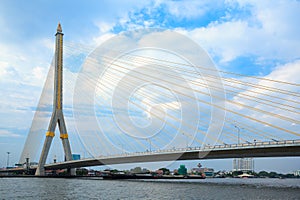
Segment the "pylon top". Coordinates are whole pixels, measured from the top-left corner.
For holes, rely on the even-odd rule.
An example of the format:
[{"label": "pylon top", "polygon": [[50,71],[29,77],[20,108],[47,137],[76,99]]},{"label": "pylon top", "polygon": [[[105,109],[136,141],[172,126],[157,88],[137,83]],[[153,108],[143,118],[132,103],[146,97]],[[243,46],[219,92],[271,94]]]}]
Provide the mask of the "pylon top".
[{"label": "pylon top", "polygon": [[57,32],[62,32],[62,30],[60,22],[59,21],[57,28]]}]

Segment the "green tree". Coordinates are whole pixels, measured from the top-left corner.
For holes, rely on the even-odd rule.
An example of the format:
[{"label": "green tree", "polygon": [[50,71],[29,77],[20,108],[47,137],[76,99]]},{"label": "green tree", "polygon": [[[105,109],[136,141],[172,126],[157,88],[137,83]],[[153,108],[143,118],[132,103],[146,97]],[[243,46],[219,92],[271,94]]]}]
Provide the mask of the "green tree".
[{"label": "green tree", "polygon": [[294,176],[294,174],[286,174],[285,177],[288,178],[295,178],[300,176]]},{"label": "green tree", "polygon": [[112,172],[114,174],[119,172],[119,170],[115,169],[111,170],[111,174]]},{"label": "green tree", "polygon": [[81,176],[86,176],[88,174],[88,170],[84,168],[80,168],[82,169],[77,169],[76,171],[76,175]]},{"label": "green tree", "polygon": [[278,174],[275,172],[270,172],[269,175],[270,178],[278,178]]},{"label": "green tree", "polygon": [[163,174],[168,175],[170,174],[170,170],[166,168],[159,168],[161,169],[158,169],[163,171]]},{"label": "green tree", "polygon": [[240,175],[244,173],[241,171],[233,171],[232,174],[233,177],[238,177],[236,176]]},{"label": "green tree", "polygon": [[260,171],[258,174],[259,177],[269,177],[269,173],[265,171]]}]

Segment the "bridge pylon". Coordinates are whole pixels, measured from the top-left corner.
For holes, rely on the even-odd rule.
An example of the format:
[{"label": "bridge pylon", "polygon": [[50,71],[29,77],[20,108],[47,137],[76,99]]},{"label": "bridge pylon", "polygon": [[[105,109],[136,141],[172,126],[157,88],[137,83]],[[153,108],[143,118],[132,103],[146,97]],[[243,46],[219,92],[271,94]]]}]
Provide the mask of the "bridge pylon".
[{"label": "bridge pylon", "polygon": [[[36,171],[35,175],[39,175],[41,176],[45,175],[45,168],[44,168],[50,148],[53,138],[55,135],[55,131],[57,124],[59,128],[61,141],[62,141],[66,161],[72,160],[72,155],[65,122],[63,112],[63,92],[62,94],[63,85],[62,87],[63,81],[63,35],[61,25],[59,22],[55,36],[56,36],[55,57],[54,85],[53,111],[46,135],[46,140],[45,138],[44,144]],[[75,175],[75,169],[69,169],[70,175]]]}]

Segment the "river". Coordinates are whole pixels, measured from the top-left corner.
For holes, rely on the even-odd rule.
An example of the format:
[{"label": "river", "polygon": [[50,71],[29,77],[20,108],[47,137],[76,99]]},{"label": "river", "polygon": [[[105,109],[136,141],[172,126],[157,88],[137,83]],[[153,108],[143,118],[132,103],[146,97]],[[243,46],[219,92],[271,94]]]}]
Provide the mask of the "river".
[{"label": "river", "polygon": [[207,179],[189,180],[185,179],[177,180],[110,180],[73,179],[53,178],[0,178],[0,199],[73,199],[71,200],[80,199],[174,199],[229,199],[233,200],[238,199],[278,199],[282,200],[293,199],[300,199],[300,179],[260,179],[256,178],[252,179]]}]

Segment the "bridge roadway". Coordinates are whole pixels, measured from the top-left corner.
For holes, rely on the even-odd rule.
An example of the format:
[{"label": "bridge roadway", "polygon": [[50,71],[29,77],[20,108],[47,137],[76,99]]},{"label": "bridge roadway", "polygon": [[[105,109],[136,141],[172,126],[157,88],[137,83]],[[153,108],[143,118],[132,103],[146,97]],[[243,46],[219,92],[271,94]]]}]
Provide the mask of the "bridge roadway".
[{"label": "bridge roadway", "polygon": [[153,162],[165,161],[184,160],[192,160],[215,159],[235,158],[252,157],[287,157],[300,156],[300,140],[287,140],[283,141],[277,141],[263,142],[249,143],[237,144],[225,145],[207,146],[202,149],[198,147],[185,148],[179,149],[164,150],[148,152],[134,153],[122,154],[111,156],[105,156],[94,158],[90,158],[79,160],[75,160],[49,164],[45,165],[45,169],[54,169],[75,168],[95,166],[105,165],[120,164],[130,163]]}]

